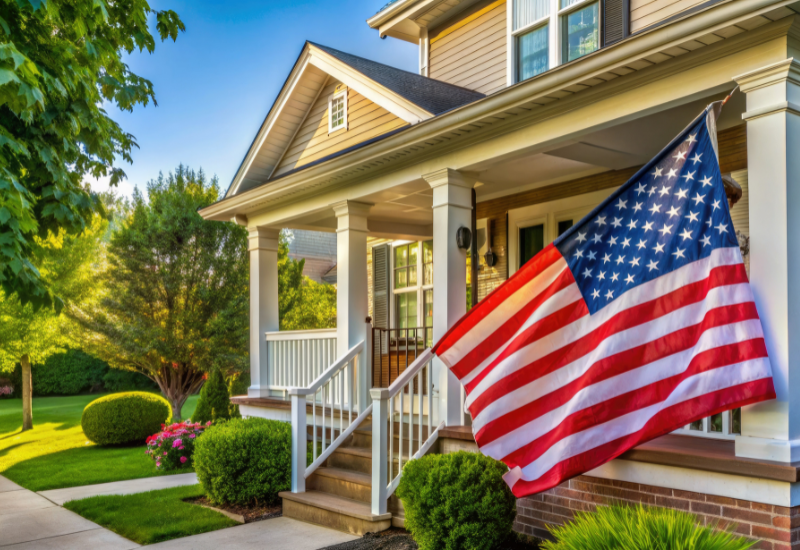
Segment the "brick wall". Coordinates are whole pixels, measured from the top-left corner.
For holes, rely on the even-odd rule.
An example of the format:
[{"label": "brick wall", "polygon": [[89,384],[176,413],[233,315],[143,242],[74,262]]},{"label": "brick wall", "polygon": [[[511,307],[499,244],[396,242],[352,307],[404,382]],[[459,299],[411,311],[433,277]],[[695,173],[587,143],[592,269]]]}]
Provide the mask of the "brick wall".
[{"label": "brick wall", "polygon": [[517,501],[517,517],[514,528],[518,532],[541,538],[551,538],[547,529],[548,525],[563,525],[579,511],[594,511],[597,505],[615,502],[652,505],[685,511],[695,514],[699,522],[706,524],[716,524],[724,527],[736,523],[736,532],[742,535],[761,540],[753,549],[780,550],[800,549],[800,506],[788,508],[729,498],[634,483],[583,476],[579,476],[548,491]]}]

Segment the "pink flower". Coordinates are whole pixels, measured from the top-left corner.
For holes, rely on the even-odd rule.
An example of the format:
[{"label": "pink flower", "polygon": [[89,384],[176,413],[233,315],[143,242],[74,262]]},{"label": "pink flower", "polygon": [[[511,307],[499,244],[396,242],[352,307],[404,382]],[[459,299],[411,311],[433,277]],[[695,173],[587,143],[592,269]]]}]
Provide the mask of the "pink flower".
[{"label": "pink flower", "polygon": [[173,443],[172,447],[175,448],[182,446],[182,440],[178,439],[176,439]]},{"label": "pink flower", "polygon": [[193,439],[197,436],[194,434],[190,434],[189,437]]},{"label": "pink flower", "polygon": [[166,452],[163,452],[163,456],[167,456],[168,452],[164,451]]},{"label": "pink flower", "polygon": [[186,462],[187,461],[187,457],[183,456],[181,458],[180,456],[180,461],[182,464]]}]

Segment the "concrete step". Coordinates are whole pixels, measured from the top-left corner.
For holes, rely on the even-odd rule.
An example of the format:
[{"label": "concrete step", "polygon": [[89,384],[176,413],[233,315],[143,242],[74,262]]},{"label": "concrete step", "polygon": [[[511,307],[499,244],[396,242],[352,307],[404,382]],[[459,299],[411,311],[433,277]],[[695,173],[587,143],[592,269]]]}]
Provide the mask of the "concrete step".
[{"label": "concrete step", "polygon": [[371,475],[354,471],[328,467],[320,467],[307,479],[307,490],[313,490],[331,494],[362,502],[371,503]]},{"label": "concrete step", "polygon": [[372,514],[368,503],[358,501],[319,491],[309,491],[302,493],[281,492],[279,496],[283,497],[283,516],[324,526],[360,536],[372,532],[380,532],[391,527],[392,513],[377,515]]},{"label": "concrete step", "polygon": [[[352,433],[352,438],[347,445],[352,447],[371,448],[372,444],[372,429],[371,425],[362,425]],[[399,427],[399,423],[395,422],[393,434],[394,444],[393,448],[396,453],[398,451],[400,438]],[[403,438],[404,457],[407,453],[410,436],[408,432],[408,425],[403,425]],[[419,435],[419,426],[414,426],[413,441],[413,452],[415,452],[420,448]],[[427,440],[429,432],[427,425],[424,425],[422,432],[423,441]]]}]

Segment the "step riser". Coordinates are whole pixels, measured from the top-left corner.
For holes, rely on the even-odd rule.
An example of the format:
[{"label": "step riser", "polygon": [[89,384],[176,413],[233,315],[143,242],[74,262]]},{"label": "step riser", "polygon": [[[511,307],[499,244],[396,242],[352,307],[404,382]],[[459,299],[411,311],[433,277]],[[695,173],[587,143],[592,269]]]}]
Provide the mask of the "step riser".
[{"label": "step riser", "polygon": [[336,495],[342,497],[367,503],[371,503],[371,487],[357,483],[327,476],[322,476],[314,474],[308,478],[308,490],[315,490]]},{"label": "step riser", "polygon": [[[372,461],[371,457],[364,457],[335,452],[332,453],[327,462],[328,467],[368,474],[372,474]],[[392,467],[393,476],[398,471],[399,461],[395,458]],[[404,457],[403,463],[406,464],[408,460]]]},{"label": "step riser", "polygon": [[359,536],[370,533],[383,531],[391,527],[391,519],[372,522],[323,509],[283,498],[283,516],[335,529],[344,532]]},{"label": "step riser", "polygon": [[[353,439],[348,446],[371,449],[372,445],[372,438],[371,434],[359,433],[357,432],[353,434]],[[408,451],[408,445],[409,439],[408,434],[404,434],[403,443],[404,457]],[[394,436],[394,441],[393,452],[398,453],[400,437],[396,434]],[[419,448],[418,433],[415,433],[413,446],[414,454]]]}]

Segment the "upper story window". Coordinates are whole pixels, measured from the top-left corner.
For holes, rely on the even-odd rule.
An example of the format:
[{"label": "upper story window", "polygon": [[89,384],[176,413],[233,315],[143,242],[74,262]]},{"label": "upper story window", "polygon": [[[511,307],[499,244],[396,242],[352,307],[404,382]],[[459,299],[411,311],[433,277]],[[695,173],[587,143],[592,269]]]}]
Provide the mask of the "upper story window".
[{"label": "upper story window", "polygon": [[596,50],[600,47],[600,11],[599,0],[510,0],[512,25],[512,33],[510,43],[514,61],[513,65],[515,74],[512,81],[521,81],[535,76],[563,63],[571,61]]},{"label": "upper story window", "polygon": [[347,129],[347,87],[337,87],[329,102],[329,133],[342,129]]}]

